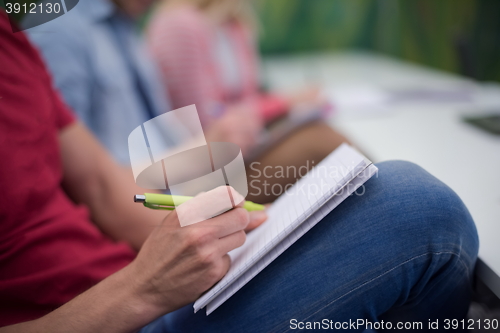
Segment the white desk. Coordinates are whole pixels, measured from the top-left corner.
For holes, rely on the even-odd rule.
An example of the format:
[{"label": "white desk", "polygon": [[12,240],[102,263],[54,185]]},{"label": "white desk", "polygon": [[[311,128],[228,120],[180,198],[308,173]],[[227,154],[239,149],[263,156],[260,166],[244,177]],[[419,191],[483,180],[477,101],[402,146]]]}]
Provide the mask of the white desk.
[{"label": "white desk", "polygon": [[481,277],[500,298],[500,138],[481,131],[461,121],[461,115],[478,113],[482,109],[494,109],[500,112],[500,88],[491,86],[486,88],[464,78],[376,55],[354,53],[348,54],[337,54],[309,55],[266,58],[264,62],[264,77],[272,88],[286,89],[316,82],[332,89],[340,89],[359,85],[389,89],[416,88],[442,88],[460,86],[472,91],[473,101],[445,102],[406,102],[384,107],[380,110],[371,111],[369,106],[351,110],[347,107],[341,108],[331,120],[332,126],[342,132],[375,161],[402,159],[417,163],[455,190],[465,203],[476,222],[480,239],[480,258],[491,270],[482,264],[479,270]]}]

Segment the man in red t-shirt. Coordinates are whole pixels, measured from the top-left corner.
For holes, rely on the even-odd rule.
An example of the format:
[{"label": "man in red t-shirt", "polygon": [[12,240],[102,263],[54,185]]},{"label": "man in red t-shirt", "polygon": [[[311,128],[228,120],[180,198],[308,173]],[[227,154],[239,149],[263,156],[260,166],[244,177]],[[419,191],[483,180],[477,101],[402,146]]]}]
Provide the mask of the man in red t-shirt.
[{"label": "man in red t-shirt", "polygon": [[[203,252],[217,254],[202,266],[196,265],[198,251],[191,250],[192,264],[171,269],[169,283],[159,288],[182,292],[170,306],[172,310],[193,300],[224,275],[229,266],[228,251],[242,244],[245,239],[243,229],[250,229],[248,212],[240,208],[192,228],[181,228],[174,213],[162,222],[167,213],[145,209],[139,205],[131,204],[132,195],[145,191],[135,186],[132,175],[117,166],[87,130],[77,122],[54,91],[48,74],[37,52],[29,43],[23,33],[12,33],[5,13],[0,11],[0,161],[0,301],[0,326],[36,319],[50,312],[91,287],[80,299],[88,299],[97,312],[97,304],[113,309],[132,294],[125,293],[123,286],[131,286],[142,276],[153,274],[159,279],[165,274],[145,265],[139,257],[132,266],[137,250],[152,231],[150,244],[141,251],[142,257],[149,261],[165,252],[158,262],[181,253],[199,237],[200,228],[213,229],[212,236],[204,239]],[[135,329],[159,316],[146,301],[166,301],[153,296],[150,300],[138,298],[128,300],[132,310],[123,320],[124,324],[134,316],[142,318]],[[253,227],[265,220],[265,213],[251,215]],[[72,306],[60,310],[59,317],[72,311]],[[225,227],[219,226],[229,219],[235,222]],[[119,272],[96,286],[98,282],[118,271]],[[189,284],[190,288],[180,288],[180,282]],[[107,325],[96,322],[101,331]],[[199,276],[188,283],[189,275]],[[115,316],[114,310],[110,310],[108,316]],[[153,287],[136,285],[138,289]],[[166,227],[154,229],[160,223]],[[89,318],[89,314],[82,314],[82,318]]]},{"label": "man in red t-shirt", "polygon": [[[131,202],[132,195],[143,191],[134,184],[132,174],[117,166],[89,132],[73,118],[51,86],[50,79],[39,56],[22,33],[12,33],[6,15],[0,11],[0,324],[0,332],[133,332],[161,317],[145,331],[282,331],[293,328],[292,320],[317,320],[323,318],[344,323],[355,319],[383,320],[399,318],[425,320],[437,318],[462,318],[466,313],[471,274],[477,254],[477,236],[472,219],[458,197],[446,186],[415,165],[402,162],[379,164],[379,177],[366,183],[366,194],[348,199],[210,316],[192,313],[192,308],[186,307],[223,277],[230,265],[228,252],[244,244],[245,232],[263,223],[266,218],[265,212],[248,213],[240,207],[205,221],[181,228],[175,211],[169,214],[146,209]],[[203,195],[184,204],[203,200]]]}]

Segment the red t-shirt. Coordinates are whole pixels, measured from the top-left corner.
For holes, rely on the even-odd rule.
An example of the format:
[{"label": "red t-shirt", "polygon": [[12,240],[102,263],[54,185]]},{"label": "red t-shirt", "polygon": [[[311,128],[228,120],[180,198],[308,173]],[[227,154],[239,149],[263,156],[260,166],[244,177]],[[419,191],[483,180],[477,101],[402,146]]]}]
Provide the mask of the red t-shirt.
[{"label": "red t-shirt", "polygon": [[0,9],[0,326],[26,321],[40,317],[68,301],[132,261],[135,256],[134,251],[125,243],[116,243],[102,234],[91,222],[86,207],[73,204],[61,187],[62,169],[58,138],[59,130],[74,123],[74,118],[52,87],[51,82],[40,57],[21,32],[12,33],[7,16]]}]

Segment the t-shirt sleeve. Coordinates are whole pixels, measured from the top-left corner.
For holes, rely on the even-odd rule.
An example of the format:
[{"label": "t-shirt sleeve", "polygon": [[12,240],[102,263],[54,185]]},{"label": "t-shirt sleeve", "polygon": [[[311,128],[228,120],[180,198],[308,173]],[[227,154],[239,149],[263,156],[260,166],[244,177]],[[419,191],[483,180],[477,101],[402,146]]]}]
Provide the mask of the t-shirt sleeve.
[{"label": "t-shirt sleeve", "polygon": [[59,130],[60,130],[76,121],[76,118],[67,105],[63,102],[61,97],[58,91],[54,90],[53,91],[54,109],[56,125]]},{"label": "t-shirt sleeve", "polygon": [[[55,125],[59,130],[69,125],[75,121],[75,117],[72,111],[63,101],[58,91],[54,88],[51,76],[49,73],[45,64],[37,49],[33,47],[24,33],[10,33],[9,20],[4,11],[0,10],[0,28],[2,46],[6,48],[7,52],[5,53],[11,57],[18,57],[17,61],[19,66],[23,65],[26,70],[31,71],[32,75],[40,79],[43,86],[42,90],[44,97],[49,99],[52,106],[52,115],[51,119],[55,120]],[[8,34],[4,31],[9,31]]]}]

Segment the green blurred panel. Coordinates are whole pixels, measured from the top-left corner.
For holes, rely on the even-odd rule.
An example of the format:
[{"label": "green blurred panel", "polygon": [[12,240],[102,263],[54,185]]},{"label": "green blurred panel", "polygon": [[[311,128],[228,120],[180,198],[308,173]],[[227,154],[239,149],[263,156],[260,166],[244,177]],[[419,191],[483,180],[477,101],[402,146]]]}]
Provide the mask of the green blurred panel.
[{"label": "green blurred panel", "polygon": [[257,0],[259,14],[262,26],[261,49],[265,54],[350,49],[361,49],[375,51],[430,66],[467,75],[482,80],[500,80],[500,0],[299,0]]},{"label": "green blurred panel", "polygon": [[258,8],[263,29],[262,38],[262,48],[265,53],[278,53],[320,49],[330,49],[350,47],[366,47],[369,42],[364,35],[362,31],[374,5],[373,1],[357,0],[342,1],[328,0],[260,0]]}]

